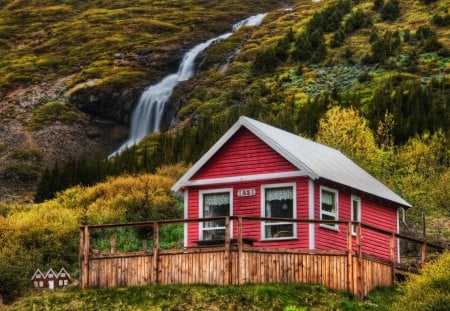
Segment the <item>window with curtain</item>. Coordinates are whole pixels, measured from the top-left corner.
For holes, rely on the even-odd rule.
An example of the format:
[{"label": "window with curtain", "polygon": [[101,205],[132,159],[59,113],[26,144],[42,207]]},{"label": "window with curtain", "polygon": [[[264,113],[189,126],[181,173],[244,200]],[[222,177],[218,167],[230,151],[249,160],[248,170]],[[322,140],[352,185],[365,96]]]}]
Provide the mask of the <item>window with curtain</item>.
[{"label": "window with curtain", "polygon": [[[337,220],[337,191],[333,190],[331,190],[321,189],[321,220]],[[320,225],[327,228],[338,229],[337,225],[324,224]]]},{"label": "window with curtain", "polygon": [[[213,217],[217,217],[230,216],[230,192],[222,192],[218,193],[206,193],[202,194],[203,196],[203,218]],[[215,221],[204,222],[202,228],[203,240],[225,239],[225,220],[219,220]]]},{"label": "window with curtain", "polygon": [[[269,188],[264,188],[264,217],[290,218],[294,218],[294,191],[292,186],[287,187]],[[264,235],[264,239],[290,238],[294,237],[295,227],[293,223],[281,222],[265,222],[263,226]]]}]

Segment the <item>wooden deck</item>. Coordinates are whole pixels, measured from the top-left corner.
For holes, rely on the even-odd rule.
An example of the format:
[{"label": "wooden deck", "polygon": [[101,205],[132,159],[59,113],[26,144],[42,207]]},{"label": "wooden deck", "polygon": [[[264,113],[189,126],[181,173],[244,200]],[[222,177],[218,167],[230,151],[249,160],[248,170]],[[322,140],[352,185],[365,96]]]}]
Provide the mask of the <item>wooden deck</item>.
[{"label": "wooden deck", "polygon": [[[243,217],[226,217],[226,238],[223,244],[218,246],[164,250],[159,249],[159,227],[168,223],[200,222],[206,219],[200,219],[148,222],[115,225],[87,226],[80,228],[80,256],[81,270],[80,283],[82,288],[101,288],[123,286],[158,284],[190,284],[239,285],[249,283],[296,282],[321,284],[332,289],[347,291],[359,298],[364,297],[369,291],[378,286],[388,286],[393,284],[396,270],[394,253],[396,239],[405,238],[421,244],[422,264],[425,263],[427,246],[426,241],[418,240],[374,228],[371,229],[390,235],[391,239],[391,260],[384,260],[366,255],[361,252],[361,227],[371,228],[355,222],[357,232],[356,247],[352,246],[351,230],[347,230],[347,250],[309,250],[250,247],[243,244],[242,227]],[[122,253],[115,253],[113,244],[111,253],[94,253],[90,247],[90,237],[91,231],[103,228],[153,226],[154,247],[150,250]],[[238,235],[235,243],[230,243],[229,232],[231,219],[236,219],[238,223]],[[329,223],[338,223],[351,228],[352,222],[334,221],[334,222],[302,220],[297,219],[296,222]],[[261,221],[279,219],[257,218]],[[248,219],[255,222],[255,218]],[[436,244],[431,246],[439,248]]]}]

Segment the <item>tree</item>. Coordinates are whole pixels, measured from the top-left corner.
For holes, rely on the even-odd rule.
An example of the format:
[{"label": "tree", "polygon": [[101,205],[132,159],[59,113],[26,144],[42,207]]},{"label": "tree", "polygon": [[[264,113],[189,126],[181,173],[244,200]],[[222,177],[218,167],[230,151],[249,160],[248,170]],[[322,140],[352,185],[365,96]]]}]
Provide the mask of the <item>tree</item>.
[{"label": "tree", "polygon": [[341,29],[339,29],[339,30],[335,32],[331,39],[330,43],[330,47],[333,48],[341,47],[345,40],[345,34],[343,30]]},{"label": "tree", "polygon": [[341,151],[357,163],[373,174],[378,175],[380,163],[380,151],[376,146],[375,139],[373,134],[368,126],[367,122],[354,108],[348,108],[344,109],[339,107],[333,107],[326,113],[324,118],[319,121],[319,130],[317,136],[317,141],[324,144],[335,148]]},{"label": "tree", "polygon": [[381,10],[381,15],[383,20],[394,21],[399,17],[401,13],[400,10],[400,4],[398,0],[388,0],[383,6]]}]

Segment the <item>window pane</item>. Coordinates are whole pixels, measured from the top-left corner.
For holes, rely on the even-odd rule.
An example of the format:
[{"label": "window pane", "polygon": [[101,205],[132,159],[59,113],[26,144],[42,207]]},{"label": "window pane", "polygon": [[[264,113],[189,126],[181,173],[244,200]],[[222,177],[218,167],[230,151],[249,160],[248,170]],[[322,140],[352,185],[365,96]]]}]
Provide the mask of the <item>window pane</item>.
[{"label": "window pane", "polygon": [[[230,215],[230,192],[223,192],[221,193],[213,193],[203,194],[203,218],[214,217],[221,217]],[[219,220],[217,221],[209,221],[203,223],[203,228],[207,229],[214,228],[218,228],[211,230],[203,230],[203,240],[224,239],[225,235],[225,220]]]},{"label": "window pane", "polygon": [[293,228],[294,228],[293,224],[284,224],[282,225],[266,225],[265,228],[265,237],[268,238],[294,237],[294,232]]},{"label": "window pane", "polygon": [[293,187],[284,187],[282,188],[271,188],[265,190],[265,216],[268,217],[289,218],[293,218]]},{"label": "window pane", "polygon": [[321,193],[322,207],[321,205],[322,210],[332,213],[335,213],[335,205],[336,207],[335,200],[335,193],[324,190],[323,189]]},{"label": "window pane", "polygon": [[359,201],[355,200],[353,200],[353,206],[352,221],[356,221],[360,220],[358,219]]},{"label": "window pane", "polygon": [[203,240],[209,240],[224,239],[225,237],[225,229],[219,229],[215,230],[204,230],[203,233]]},{"label": "window pane", "polygon": [[322,220],[336,220],[335,216],[328,215],[326,214],[322,214]]}]

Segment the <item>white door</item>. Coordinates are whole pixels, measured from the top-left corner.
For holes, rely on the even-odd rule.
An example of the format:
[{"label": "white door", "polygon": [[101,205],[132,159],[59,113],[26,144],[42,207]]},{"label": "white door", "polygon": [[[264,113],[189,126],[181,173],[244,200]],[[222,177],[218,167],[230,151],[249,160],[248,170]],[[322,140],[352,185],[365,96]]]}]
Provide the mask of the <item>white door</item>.
[{"label": "white door", "polygon": [[53,288],[54,290],[54,280],[49,280],[48,283],[48,288],[52,290]]}]

